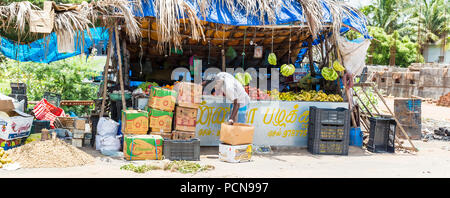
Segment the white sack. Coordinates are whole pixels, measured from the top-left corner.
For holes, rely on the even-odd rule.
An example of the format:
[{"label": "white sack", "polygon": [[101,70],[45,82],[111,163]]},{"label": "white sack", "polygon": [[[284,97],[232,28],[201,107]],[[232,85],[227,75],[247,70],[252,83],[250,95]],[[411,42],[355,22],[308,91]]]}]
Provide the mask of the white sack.
[{"label": "white sack", "polygon": [[369,39],[366,39],[360,43],[348,41],[346,38],[339,36],[338,35],[337,39],[339,47],[339,50],[343,59],[343,64],[348,72],[349,72],[355,76],[359,75],[363,72],[362,71],[365,66],[365,60],[368,48],[369,48],[370,44],[371,43]]}]

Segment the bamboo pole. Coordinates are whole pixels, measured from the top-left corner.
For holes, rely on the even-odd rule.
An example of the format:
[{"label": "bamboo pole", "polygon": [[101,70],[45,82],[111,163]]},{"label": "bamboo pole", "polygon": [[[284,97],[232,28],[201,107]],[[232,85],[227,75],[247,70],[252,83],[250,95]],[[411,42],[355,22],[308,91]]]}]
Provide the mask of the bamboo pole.
[{"label": "bamboo pole", "polygon": [[[373,87],[375,92],[380,98],[390,113],[393,117],[400,129],[403,134],[407,139],[408,141],[411,145],[413,150],[417,152],[418,150],[414,145],[409,137],[405,131],[401,124],[398,120],[395,115],[390,109],[383,97],[381,95],[376,87]],[[406,148],[408,147],[403,147]]]},{"label": "bamboo pole", "polygon": [[122,110],[126,110],[126,106],[124,92],[124,86],[122,70],[122,60],[121,56],[120,47],[118,31],[117,27],[115,27],[114,30],[115,30],[115,34],[116,46],[118,60],[119,68],[119,78],[121,91],[122,105]]},{"label": "bamboo pole", "polygon": [[101,109],[99,117],[103,117],[105,106],[106,97],[107,91],[108,79],[107,79],[109,68],[109,62],[111,57],[113,46],[112,47],[113,32],[111,28],[110,28],[109,32],[109,36],[107,56],[106,63],[104,68],[104,72],[103,83],[104,83],[103,87],[102,100]]}]

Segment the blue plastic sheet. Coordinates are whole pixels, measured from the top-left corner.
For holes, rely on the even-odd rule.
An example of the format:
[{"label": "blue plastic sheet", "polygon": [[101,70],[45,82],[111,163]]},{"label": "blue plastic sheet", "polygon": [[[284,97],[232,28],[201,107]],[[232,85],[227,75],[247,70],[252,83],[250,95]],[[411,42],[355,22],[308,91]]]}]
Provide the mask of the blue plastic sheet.
[{"label": "blue plastic sheet", "polygon": [[94,45],[98,46],[100,41],[103,41],[103,49],[107,50],[106,49],[107,44],[109,35],[107,29],[100,27],[96,28],[91,28],[90,30],[92,38],[88,35],[87,31],[84,31],[85,37],[83,49],[80,43],[82,43],[82,36],[75,37],[75,53],[58,53],[57,44],[57,38],[56,33],[52,33],[48,36],[42,39],[40,39],[29,44],[22,44],[20,45],[15,42],[2,37],[1,38],[0,52],[5,56],[11,59],[23,62],[49,63],[79,55],[83,52],[89,54]]},{"label": "blue plastic sheet", "polygon": [[[266,15],[264,22],[259,17],[254,15],[246,15],[246,12],[244,8],[237,6],[236,11],[232,14],[225,4],[222,4],[221,0],[211,0],[211,6],[205,12],[205,16],[203,16],[199,5],[196,0],[183,0],[189,5],[197,11],[199,19],[206,21],[216,23],[239,26],[252,26],[257,25],[284,24],[301,21],[301,22],[305,22],[302,11],[301,4],[297,1],[292,1],[291,6],[281,8],[279,12],[277,12],[276,19],[273,23],[270,23]],[[348,16],[343,18],[343,23],[348,26],[355,29],[362,34],[368,39],[371,38],[368,33],[368,30],[366,26],[366,19],[358,17],[355,12],[351,11],[352,17]],[[154,5],[154,0],[142,0],[143,12],[136,10],[135,12],[135,16],[141,17],[145,16],[156,17]],[[328,23],[332,22],[332,16],[327,4],[323,1],[323,5],[326,11],[323,16],[326,20],[323,22]],[[344,26],[340,31],[345,32],[350,29]]]}]

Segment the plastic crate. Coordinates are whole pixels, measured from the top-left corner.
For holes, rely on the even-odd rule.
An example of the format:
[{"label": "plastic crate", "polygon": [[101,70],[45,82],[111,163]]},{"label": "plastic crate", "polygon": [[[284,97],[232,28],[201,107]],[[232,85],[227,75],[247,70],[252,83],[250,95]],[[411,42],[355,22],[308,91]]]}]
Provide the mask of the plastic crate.
[{"label": "plastic crate", "polygon": [[50,127],[50,121],[46,120],[34,120],[31,128],[31,134],[40,133],[41,133],[41,130],[45,128],[46,129],[50,129],[48,130],[52,129]]},{"label": "plastic crate", "polygon": [[10,83],[11,89],[11,94],[19,94],[26,95],[26,84],[24,83]]},{"label": "plastic crate", "polygon": [[395,120],[391,118],[372,117],[369,118],[370,122],[370,133],[367,148],[370,152],[379,153],[387,152],[388,153],[395,153],[395,142],[396,124]]},{"label": "plastic crate", "polygon": [[348,151],[349,147],[348,141],[337,141],[319,140],[316,140],[312,141],[308,141],[308,151],[312,153],[312,154],[331,155],[348,155]]},{"label": "plastic crate", "polygon": [[44,98],[50,103],[56,106],[57,107],[61,106],[60,105],[61,99],[61,95],[59,94],[47,92],[44,93]]},{"label": "plastic crate", "polygon": [[199,161],[200,159],[200,139],[196,138],[188,140],[170,140],[166,139],[164,140],[163,153],[166,159],[173,160]]},{"label": "plastic crate", "polygon": [[349,132],[350,128],[349,129],[349,124],[343,125],[345,126],[333,125],[326,125],[318,124],[320,125],[309,124],[308,127],[308,135],[311,139],[324,140],[344,140],[349,136]]},{"label": "plastic crate", "polygon": [[314,106],[310,106],[309,118],[309,122],[318,125],[316,124],[335,125],[344,125],[349,124],[349,113],[348,109],[344,108],[328,109],[322,108],[318,108]]},{"label": "plastic crate", "polygon": [[322,109],[312,106],[310,109],[310,117],[308,123],[308,138],[312,140],[344,140],[348,139],[350,128],[350,115],[347,109],[343,108],[331,109]]}]

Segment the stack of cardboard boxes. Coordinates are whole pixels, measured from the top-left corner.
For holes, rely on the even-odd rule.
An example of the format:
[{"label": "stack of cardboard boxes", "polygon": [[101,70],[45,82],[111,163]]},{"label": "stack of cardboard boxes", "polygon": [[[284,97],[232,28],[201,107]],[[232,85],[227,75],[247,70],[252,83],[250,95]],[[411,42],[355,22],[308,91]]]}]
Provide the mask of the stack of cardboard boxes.
[{"label": "stack of cardboard boxes", "polygon": [[151,90],[148,105],[149,120],[150,134],[153,135],[159,135],[164,138],[168,139],[172,139],[172,130],[173,112],[175,108],[176,97],[177,93],[175,91],[163,88],[157,87],[152,87]]},{"label": "stack of cardboard boxes", "polygon": [[202,86],[198,84],[190,83],[186,82],[182,82],[175,85],[174,89],[178,92],[177,100],[177,104],[175,112],[175,118],[173,123],[174,129],[172,138],[175,140],[188,140],[194,138],[195,136],[198,109],[200,105],[201,101],[202,93]]},{"label": "stack of cardboard boxes", "polygon": [[221,123],[220,139],[221,143],[219,145],[219,160],[234,163],[247,162],[251,160],[252,152],[252,144],[254,132],[254,126],[249,125],[240,123],[235,123],[232,125],[225,123]]}]

